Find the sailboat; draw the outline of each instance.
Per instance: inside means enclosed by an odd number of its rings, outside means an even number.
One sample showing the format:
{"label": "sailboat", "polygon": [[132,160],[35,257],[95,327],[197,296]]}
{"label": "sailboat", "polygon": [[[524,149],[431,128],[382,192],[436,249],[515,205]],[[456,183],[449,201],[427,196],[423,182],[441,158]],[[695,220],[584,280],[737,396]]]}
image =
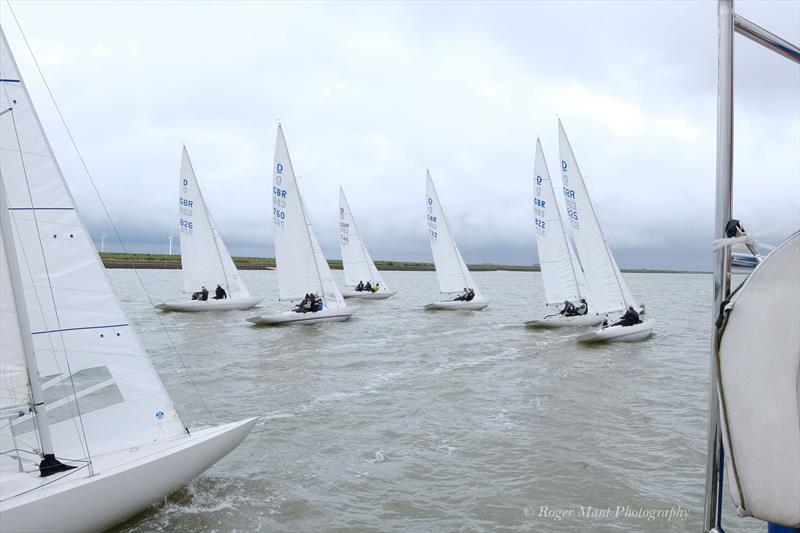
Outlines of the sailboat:
{"label": "sailboat", "polygon": [[[561,161],[561,176],[567,216],[579,259],[583,268],[592,299],[590,303],[592,310],[598,314],[622,313],[630,307],[637,311],[637,305],[626,285],[602,231],[597,215],[563,126],[559,119],[559,149]],[[625,341],[641,340],[651,335],[655,324],[654,320],[643,317],[640,323],[629,326],[611,326],[576,337],[579,342]]]}
{"label": "sailboat", "polygon": [[[374,299],[386,299],[397,293],[387,286],[375,265],[359,233],[343,189],[340,186],[339,207],[340,246],[345,277],[345,281],[349,289],[343,292],[344,298]],[[372,287],[377,287],[377,290],[355,290],[358,284],[368,281]]]}
{"label": "sailboat", "polygon": [[[525,322],[528,327],[551,328],[572,326],[583,327],[600,325],[605,317],[594,312],[591,307],[592,301],[583,271],[568,236],[561,211],[558,204],[540,141],[537,138],[534,168],[534,206],[536,239],[546,302],[555,312],[540,319]],[[585,315],[568,316],[558,313],[558,308],[566,302],[580,304],[583,299],[589,307]]]}
{"label": "sailboat", "polygon": [[[279,125],[276,139],[273,181],[273,219],[275,254],[279,286],[279,297],[281,301],[301,302],[295,309],[276,314],[252,317],[247,319],[251,323],[262,325],[303,324],[348,320],[356,309],[346,306],[322,251],[298,186],[281,125]],[[314,311],[301,309],[307,293],[318,295],[321,300],[321,309]]]}
{"label": "sailboat", "polygon": [[[450,296],[457,295],[457,300],[452,299],[432,303],[425,306],[425,310],[481,310],[489,305],[490,301],[482,296],[469,271],[456,244],[447,221],[430,173],[426,171],[426,218],[430,243],[434,259],[434,263],[440,287],[441,292]],[[468,300],[462,298],[465,290],[471,290],[475,296]]]}
{"label": "sailboat", "polygon": [[215,311],[248,309],[257,305],[263,299],[256,297],[251,297],[227,249],[209,212],[185,146],[183,146],[178,195],[181,248],[181,259],[184,282],[183,293],[193,294],[206,287],[213,295],[218,284],[226,293],[226,298],[193,299],[159,304],[154,307],[166,311]]}
{"label": "sailboat", "polygon": [[238,446],[256,423],[255,418],[210,428],[189,431],[182,422],[168,394],[122,310],[76,208],[3,33],[0,28],[0,271],[0,483],[0,524],[5,532],[102,531],[147,508],[194,478]]}

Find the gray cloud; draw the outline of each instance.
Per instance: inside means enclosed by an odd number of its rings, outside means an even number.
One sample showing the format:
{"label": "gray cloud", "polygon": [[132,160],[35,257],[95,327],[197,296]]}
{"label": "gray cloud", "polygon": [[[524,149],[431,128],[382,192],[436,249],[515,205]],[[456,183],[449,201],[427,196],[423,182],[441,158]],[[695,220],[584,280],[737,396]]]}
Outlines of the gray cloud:
{"label": "gray cloud", "polygon": [[[362,3],[80,3],[16,4],[15,9],[118,227],[132,249],[162,251],[176,223],[176,185],[180,143],[186,143],[215,218],[233,254],[271,255],[270,174],[276,119],[282,120],[296,169],[325,251],[338,258],[336,217],[337,187],[342,184],[374,257],[429,260],[422,208],[425,168],[429,168],[468,262],[531,262],[536,260],[529,201],[535,137],[540,136],[553,173],[557,162],[556,115],[562,118],[621,266],[708,268],[712,224],[716,101],[716,2],[700,2]],[[800,69],[737,37],[736,214],[753,230],[800,224]],[[92,231],[111,233],[4,6],[1,19],[77,201]],[[800,41],[800,7],[794,2],[737,2],[738,12],[794,41]]]}

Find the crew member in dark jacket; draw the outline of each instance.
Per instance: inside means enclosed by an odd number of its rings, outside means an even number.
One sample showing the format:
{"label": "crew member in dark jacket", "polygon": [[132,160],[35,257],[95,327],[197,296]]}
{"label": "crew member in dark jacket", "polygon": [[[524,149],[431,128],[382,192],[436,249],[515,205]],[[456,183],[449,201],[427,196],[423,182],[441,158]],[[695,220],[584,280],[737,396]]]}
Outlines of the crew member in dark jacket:
{"label": "crew member in dark jacket", "polygon": [[214,299],[226,299],[227,295],[226,291],[222,288],[220,284],[218,284],[215,291],[215,295]]}
{"label": "crew member in dark jacket", "polygon": [[614,326],[619,325],[624,326],[631,326],[636,324],[641,323],[638,312],[631,306],[629,306],[625,314],[615,323],[610,326]]}

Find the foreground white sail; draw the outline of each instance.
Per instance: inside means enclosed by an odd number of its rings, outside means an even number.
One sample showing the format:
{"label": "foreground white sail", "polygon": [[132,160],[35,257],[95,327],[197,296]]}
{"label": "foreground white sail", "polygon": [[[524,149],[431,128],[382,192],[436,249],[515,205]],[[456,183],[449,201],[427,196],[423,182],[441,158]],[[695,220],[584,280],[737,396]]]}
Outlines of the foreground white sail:
{"label": "foreground white sail", "polygon": [[[528,327],[542,327],[593,326],[601,324],[604,318],[591,310],[592,302],[582,269],[568,237],[561,210],[558,204],[540,141],[537,139],[534,169],[534,220],[540,267],[547,305],[554,307],[553,312],[543,318],[526,322]],[[588,307],[587,313],[573,316],[567,316],[558,312],[565,301],[580,306],[582,299]]]}
{"label": "foreground white sail", "polygon": [[[572,149],[560,120],[559,121],[559,150],[561,161],[561,175],[567,218],[580,260],[592,298],[591,305],[593,311],[599,314],[619,313],[631,308],[638,310],[637,305],[630,293],[611,252],[605,238]],[[652,332],[654,321],[649,319],[639,324],[628,326],[616,326],[605,328],[602,332],[590,333],[579,337],[578,341],[587,342],[614,340],[639,340]]]}
{"label": "foreground white sail", "polygon": [[238,445],[254,425],[256,419],[190,432],[186,429],[114,295],[88,233],[82,223],[3,34],[0,29],[0,214],[3,238],[0,253],[2,271],[0,379],[4,390],[0,406],[0,518],[3,531],[94,531],[106,529],[153,504],[211,466]]}
{"label": "foreground white sail", "polygon": [[[339,223],[340,231],[340,246],[344,273],[348,290],[342,293],[345,298],[375,299],[383,299],[391,297],[397,292],[389,289],[375,265],[359,233],[351,211],[343,190],[340,187],[339,204],[340,219]],[[377,287],[377,290],[357,290],[358,285],[368,283],[373,287]]]}
{"label": "foreground white sail", "polygon": [[346,307],[317,239],[296,180],[282,128],[279,124],[276,141],[273,180],[273,220],[275,255],[279,285],[279,298],[284,301],[303,302],[307,293],[316,294],[321,298],[322,306],[320,310],[305,310],[298,308],[278,314],[252,317],[246,320],[256,324],[273,325],[293,323],[300,324],[348,320],[355,309]]}
{"label": "foreground white sail", "polygon": [[[178,195],[182,269],[184,281],[184,291],[187,295],[197,293],[204,287],[211,293],[207,300],[194,299],[160,304],[156,308],[167,311],[199,311],[248,309],[258,304],[262,298],[251,297],[218,231],[208,210],[185,145],[182,150],[182,156]],[[214,298],[217,285],[222,287],[227,297],[218,299]]]}
{"label": "foreground white sail", "polygon": [[[454,240],[429,172],[426,172],[426,217],[428,232],[436,270],[441,292],[459,298],[442,301],[426,305],[424,309],[433,310],[479,310],[487,307],[490,301],[482,296],[469,271]],[[472,290],[474,295],[468,300],[462,298],[465,290]]]}

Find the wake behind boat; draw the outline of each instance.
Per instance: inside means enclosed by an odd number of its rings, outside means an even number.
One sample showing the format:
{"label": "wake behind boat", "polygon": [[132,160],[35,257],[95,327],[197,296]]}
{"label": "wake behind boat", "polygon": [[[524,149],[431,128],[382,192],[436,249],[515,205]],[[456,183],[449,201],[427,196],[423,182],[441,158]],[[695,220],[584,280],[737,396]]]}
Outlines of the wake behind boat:
{"label": "wake behind boat", "polygon": [[561,162],[561,175],[567,216],[577,252],[591,296],[593,308],[596,314],[611,316],[616,313],[625,313],[620,319],[598,331],[578,337],[581,342],[621,341],[641,340],[648,337],[653,331],[654,322],[644,317],[644,305],[638,307],[625,282],[607,243],[570,144],[562,124],[559,119],[559,150]]}
{"label": "wake behind boat", "polygon": [[343,189],[340,187],[339,209],[340,213],[340,246],[345,279],[348,289],[342,292],[344,298],[354,298],[372,300],[385,299],[393,296],[397,292],[389,289],[375,265],[359,233]]}
{"label": "wake behind boat", "polygon": [[181,246],[181,261],[184,283],[183,290],[191,299],[159,304],[155,306],[158,310],[191,312],[200,311],[220,311],[249,309],[261,302],[262,298],[251,297],[226,247],[208,210],[185,145],[182,152],[178,197],[179,203],[179,219]]}
{"label": "wake behind boat", "polygon": [[275,254],[280,300],[295,302],[295,307],[291,310],[271,315],[265,315],[248,318],[249,322],[259,325],[306,324],[348,320],[356,310],[347,307],[334,279],[320,246],[299,189],[282,129],[279,124],[276,139],[273,182],[273,219]]}
{"label": "wake behind boat", "polygon": [[551,309],[564,308],[543,318],[525,322],[526,327],[539,328],[586,327],[601,325],[606,316],[595,313],[591,307],[592,300],[583,271],[568,236],[561,211],[557,201],[540,141],[537,138],[534,168],[534,215],[537,246],[546,302]]}
{"label": "wake behind boat", "polygon": [[457,296],[453,299],[432,303],[425,306],[425,310],[481,310],[489,305],[490,301],[482,296],[467,267],[452,235],[430,174],[426,172],[426,213],[429,238],[434,259],[434,263],[440,287],[442,293]]}
{"label": "wake behind boat", "polygon": [[18,70],[4,34],[0,28],[0,135],[0,294],[0,377],[0,527],[8,532],[98,531],[107,529],[150,506],[194,478],[238,446],[256,423],[256,418],[196,431],[187,430],[114,294],[88,232],[84,226]]}

